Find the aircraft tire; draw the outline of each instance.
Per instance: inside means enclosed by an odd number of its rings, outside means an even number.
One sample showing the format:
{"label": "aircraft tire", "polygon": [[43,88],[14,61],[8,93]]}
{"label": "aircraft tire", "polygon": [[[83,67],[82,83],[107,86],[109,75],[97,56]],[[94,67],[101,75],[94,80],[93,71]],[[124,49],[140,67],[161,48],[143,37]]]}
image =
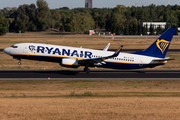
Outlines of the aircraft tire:
{"label": "aircraft tire", "polygon": [[21,65],[21,62],[18,62],[18,65]]}
{"label": "aircraft tire", "polygon": [[90,73],[90,69],[87,68],[86,71],[87,74]]}

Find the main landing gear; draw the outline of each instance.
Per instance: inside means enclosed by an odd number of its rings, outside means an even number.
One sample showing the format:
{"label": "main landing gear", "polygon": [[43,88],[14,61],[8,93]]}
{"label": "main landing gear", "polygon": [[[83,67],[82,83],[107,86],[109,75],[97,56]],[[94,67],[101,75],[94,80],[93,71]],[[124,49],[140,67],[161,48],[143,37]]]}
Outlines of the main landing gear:
{"label": "main landing gear", "polygon": [[84,68],[84,72],[88,73],[87,74],[91,71],[90,70],[87,66]]}

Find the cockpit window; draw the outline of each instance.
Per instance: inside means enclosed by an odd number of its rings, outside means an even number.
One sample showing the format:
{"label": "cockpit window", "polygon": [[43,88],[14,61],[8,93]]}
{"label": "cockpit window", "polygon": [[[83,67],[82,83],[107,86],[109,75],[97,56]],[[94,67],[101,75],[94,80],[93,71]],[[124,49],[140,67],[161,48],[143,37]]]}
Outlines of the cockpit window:
{"label": "cockpit window", "polygon": [[13,46],[13,48],[18,48],[18,46]]}
{"label": "cockpit window", "polygon": [[17,48],[18,48],[18,46],[13,45],[10,47]]}

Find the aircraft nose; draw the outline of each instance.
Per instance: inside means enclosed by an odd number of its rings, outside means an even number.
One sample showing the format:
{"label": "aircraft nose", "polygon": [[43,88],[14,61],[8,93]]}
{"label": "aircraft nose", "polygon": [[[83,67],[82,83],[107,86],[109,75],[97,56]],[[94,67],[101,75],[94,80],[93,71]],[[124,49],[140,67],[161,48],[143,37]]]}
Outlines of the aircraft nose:
{"label": "aircraft nose", "polygon": [[5,48],[3,51],[7,54],[9,54],[9,48]]}

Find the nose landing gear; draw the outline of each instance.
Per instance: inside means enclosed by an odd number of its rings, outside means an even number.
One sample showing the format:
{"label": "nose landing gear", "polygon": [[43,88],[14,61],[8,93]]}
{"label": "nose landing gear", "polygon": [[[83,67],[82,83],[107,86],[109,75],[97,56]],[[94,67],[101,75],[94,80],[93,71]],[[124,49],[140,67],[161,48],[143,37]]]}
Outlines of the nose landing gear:
{"label": "nose landing gear", "polygon": [[21,61],[20,62],[19,60],[18,65],[21,65]]}

